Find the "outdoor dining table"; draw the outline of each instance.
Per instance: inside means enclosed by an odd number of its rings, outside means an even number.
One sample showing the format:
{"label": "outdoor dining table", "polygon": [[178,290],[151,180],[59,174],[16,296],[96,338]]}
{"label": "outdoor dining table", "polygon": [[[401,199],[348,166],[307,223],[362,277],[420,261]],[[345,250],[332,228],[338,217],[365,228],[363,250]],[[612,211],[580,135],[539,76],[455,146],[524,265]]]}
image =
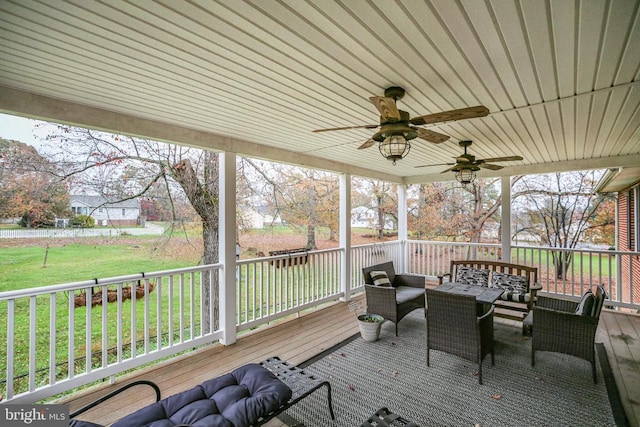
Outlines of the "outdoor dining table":
{"label": "outdoor dining table", "polygon": [[478,303],[491,305],[501,296],[504,291],[503,289],[495,288],[491,288],[483,286],[463,284],[455,282],[447,282],[433,289],[439,291],[453,294],[475,296]]}

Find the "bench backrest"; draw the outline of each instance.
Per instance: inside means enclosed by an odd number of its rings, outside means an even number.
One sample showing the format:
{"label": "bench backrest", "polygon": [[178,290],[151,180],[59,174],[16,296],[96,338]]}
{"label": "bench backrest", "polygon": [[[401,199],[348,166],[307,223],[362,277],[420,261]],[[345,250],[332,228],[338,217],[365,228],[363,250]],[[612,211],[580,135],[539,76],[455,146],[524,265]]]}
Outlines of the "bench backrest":
{"label": "bench backrest", "polygon": [[455,260],[451,262],[451,280],[455,282],[456,274],[456,268],[459,266],[464,266],[479,269],[486,269],[490,271],[523,276],[528,278],[528,287],[538,282],[538,271],[537,267],[494,261],[484,260]]}

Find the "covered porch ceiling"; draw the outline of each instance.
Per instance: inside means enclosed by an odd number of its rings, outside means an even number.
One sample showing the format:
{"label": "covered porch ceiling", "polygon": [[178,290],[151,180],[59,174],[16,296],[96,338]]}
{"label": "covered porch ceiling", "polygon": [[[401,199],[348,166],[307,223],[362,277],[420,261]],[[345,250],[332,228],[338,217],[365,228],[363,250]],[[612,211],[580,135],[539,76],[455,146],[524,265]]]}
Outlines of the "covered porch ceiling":
{"label": "covered porch ceiling", "polygon": [[[420,165],[452,162],[461,152],[459,140],[473,140],[470,152],[480,158],[522,155],[523,161],[501,163],[502,171],[482,170],[481,177],[601,168],[626,168],[640,175],[640,2],[633,0],[586,1],[548,0],[424,0],[330,0],[182,1],[3,0],[0,5],[0,112],[237,153],[241,155],[405,183],[453,180],[453,173],[440,174],[447,166],[415,168]],[[484,104],[490,113],[485,117],[422,126],[451,137],[441,144],[414,139],[410,154],[395,165],[382,157],[376,146],[363,150],[356,149],[377,130],[365,129],[312,133],[312,129],[379,124],[379,113],[367,98],[382,95],[388,86],[403,86],[407,95],[397,103],[413,117]]]}

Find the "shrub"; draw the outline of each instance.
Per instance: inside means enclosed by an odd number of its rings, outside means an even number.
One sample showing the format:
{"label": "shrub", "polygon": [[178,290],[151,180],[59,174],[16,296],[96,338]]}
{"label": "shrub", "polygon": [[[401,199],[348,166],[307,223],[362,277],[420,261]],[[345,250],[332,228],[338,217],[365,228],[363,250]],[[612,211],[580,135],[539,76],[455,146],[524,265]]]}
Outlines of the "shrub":
{"label": "shrub", "polygon": [[95,222],[94,218],[88,215],[86,215],[80,214],[71,220],[71,226],[74,227],[87,228],[91,228],[95,226]]}

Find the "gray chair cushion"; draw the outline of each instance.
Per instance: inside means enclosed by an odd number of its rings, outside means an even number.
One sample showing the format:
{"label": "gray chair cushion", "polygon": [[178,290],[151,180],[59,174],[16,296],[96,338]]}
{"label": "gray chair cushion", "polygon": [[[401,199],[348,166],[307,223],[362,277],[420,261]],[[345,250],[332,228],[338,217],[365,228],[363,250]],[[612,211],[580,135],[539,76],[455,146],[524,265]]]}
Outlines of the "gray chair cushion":
{"label": "gray chair cushion", "polygon": [[424,289],[406,286],[398,286],[396,289],[396,300],[398,304],[406,302],[414,299],[418,297],[424,298],[425,293]]}

